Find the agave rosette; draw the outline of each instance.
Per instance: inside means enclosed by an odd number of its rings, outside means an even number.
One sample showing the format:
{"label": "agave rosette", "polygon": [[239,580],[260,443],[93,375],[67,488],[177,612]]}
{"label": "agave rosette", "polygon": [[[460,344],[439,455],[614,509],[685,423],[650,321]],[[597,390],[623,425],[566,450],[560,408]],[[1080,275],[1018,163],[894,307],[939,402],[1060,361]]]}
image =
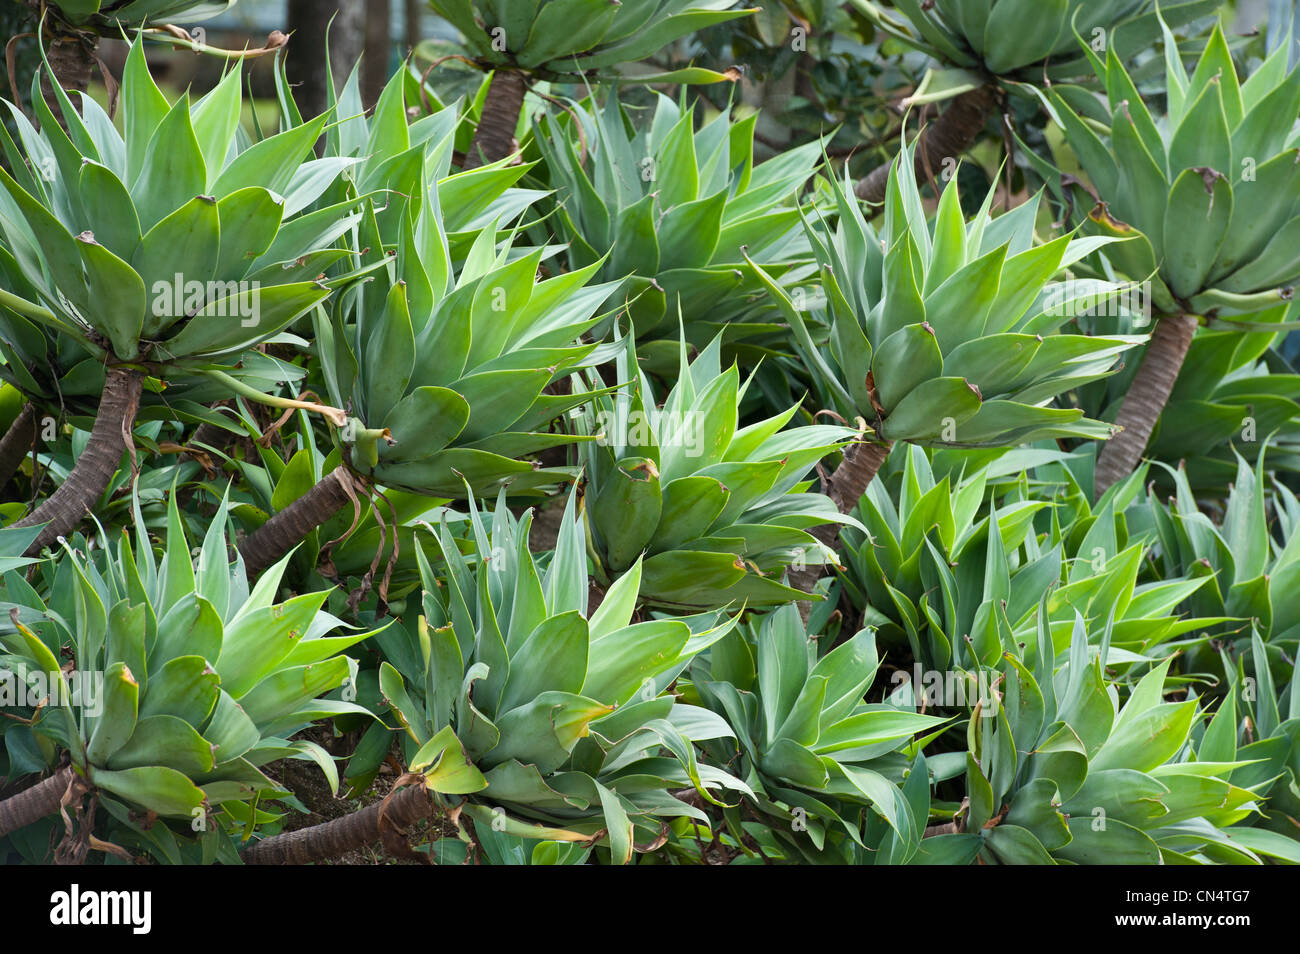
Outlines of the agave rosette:
{"label": "agave rosette", "polygon": [[[734,0],[627,0],[613,5],[606,0],[429,0],[433,10],[459,30],[473,55],[487,67],[521,68],[545,74],[585,73],[603,70],[651,57],[670,42],[703,28],[750,14],[751,10],[734,8]],[[699,70],[697,80],[708,78],[709,71]]]}
{"label": "agave rosette", "polygon": [[[338,784],[332,759],[313,742],[289,739],[314,721],[346,713],[366,713],[358,705],[327,696],[353,678],[357,667],[342,651],[368,637],[322,609],[327,593],[306,593],[278,603],[274,599],[284,564],[272,568],[250,590],[241,562],[228,562],[227,507],[223,499],[192,563],[190,543],[172,496],[162,558],[156,558],[137,505],[134,548],[128,535],[92,549],[78,536],[48,573],[49,589],[44,599],[18,575],[8,574],[3,593],[20,610],[0,628],[1,665],[24,681],[40,677],[49,688],[48,704],[38,712],[29,733],[68,751],[74,771],[101,794],[101,802],[120,823],[139,830],[126,811],[147,811],[185,824],[219,810],[219,819],[246,824],[275,817],[254,811],[251,802],[284,793],[259,767],[284,757],[312,759]],[[58,661],[68,651],[83,683],[78,693]],[[102,673],[102,687],[85,681]],[[21,767],[32,772],[44,767],[25,763]],[[193,831],[220,830],[207,824]]]}
{"label": "agave rosette", "polygon": [[1262,813],[1227,831],[1236,844],[1254,852],[1295,863],[1300,857],[1300,840],[1293,820],[1300,816],[1300,710],[1300,668],[1294,668],[1289,682],[1276,681],[1266,645],[1256,631],[1251,638],[1250,663],[1244,653],[1231,660],[1228,650],[1222,650],[1225,677],[1219,707],[1197,743],[1198,759],[1239,764],[1230,777],[1235,785],[1252,788],[1267,799],[1260,807]]}
{"label": "agave rosette", "polygon": [[[1031,637],[1037,624],[1038,598],[1048,592],[1046,610],[1052,635],[1063,646],[1079,613],[1091,639],[1110,627],[1112,647],[1110,666],[1144,664],[1174,648],[1186,648],[1205,640],[1205,629],[1224,624],[1229,614],[1199,602],[1196,594],[1207,584],[1204,573],[1153,575],[1148,565],[1158,538],[1148,521],[1125,509],[1138,490],[1144,471],[1093,507],[1065,465],[1070,455],[1036,448],[1012,451],[987,464],[947,461],[956,469],[937,475],[924,450],[910,447],[897,478],[872,482],[856,513],[867,533],[844,532],[842,587],[890,642],[906,641],[914,658],[928,669],[974,671],[996,665],[1005,645]],[[1031,491],[1026,469],[1034,472],[1036,489]],[[1175,611],[1190,604],[1190,615]]]}
{"label": "agave rosette", "polygon": [[516,493],[563,479],[565,471],[537,468],[526,456],[575,439],[547,428],[558,416],[587,399],[584,394],[545,394],[550,383],[593,360],[597,346],[578,339],[602,317],[596,312],[614,289],[611,284],[589,284],[596,266],[538,281],[539,269],[549,249],[514,249],[513,233],[499,234],[495,222],[482,229],[460,269],[453,268],[435,191],[420,190],[424,201],[407,204],[395,257],[372,275],[374,280],[341,298],[328,319],[318,312],[316,324],[326,382],[333,402],[351,409],[353,420],[341,433],[354,469],[387,486],[435,496],[459,497],[465,489],[462,475],[476,492],[509,478]]}
{"label": "agave rosette", "polygon": [[[1141,336],[1094,336],[1060,333],[1071,316],[1072,291],[1051,283],[1060,272],[1108,242],[1105,238],[1081,239],[1069,234],[1039,245],[1036,240],[1037,197],[1001,217],[990,218],[991,192],[974,220],[965,221],[955,181],[945,189],[931,228],[914,177],[910,149],[905,148],[891,173],[882,230],[867,224],[848,181],[832,185],[840,215],[833,233],[807,226],[820,267],[821,296],[808,295],[808,317],[759,265],[750,263],[792,325],[794,348],[812,373],[818,402],[849,420],[864,419],[878,441],[964,446],[1005,446],[1053,437],[1106,438],[1112,429],[1074,408],[1050,406],[1056,395],[1114,372],[1120,354],[1144,340]],[[829,327],[826,345],[819,340],[812,317]],[[1089,294],[1111,294],[1117,289],[1100,282]]]}
{"label": "agave rosette", "polygon": [[1287,52],[1275,52],[1246,83],[1240,83],[1223,30],[1216,26],[1194,71],[1189,78],[1166,26],[1166,114],[1154,116],[1138,93],[1132,79],[1112,50],[1104,61],[1093,55],[1093,67],[1107,91],[1108,101],[1080,113],[1080,104],[1049,93],[1066,138],[1103,203],[1088,220],[1099,231],[1131,239],[1108,247],[1105,254],[1132,279],[1153,278],[1157,306],[1165,313],[1214,314],[1222,321],[1254,330],[1257,324],[1239,316],[1275,309],[1288,298],[1282,291],[1300,277],[1300,259],[1295,240],[1300,231],[1300,171],[1292,122],[1300,106],[1300,69],[1287,71]]}
{"label": "agave rosette", "polygon": [[[1253,467],[1237,454],[1237,470],[1219,520],[1213,520],[1199,508],[1183,469],[1165,468],[1175,493],[1163,502],[1153,487],[1130,508],[1129,520],[1144,525],[1160,543],[1155,563],[1165,576],[1184,574],[1203,583],[1187,596],[1192,612],[1220,621],[1211,632],[1243,653],[1252,645],[1252,633],[1257,633],[1279,685],[1290,681],[1300,637],[1300,539],[1297,535],[1300,503],[1286,486],[1276,481],[1271,495],[1266,480],[1265,449]],[[1198,665],[1215,665],[1209,647],[1203,647],[1195,658]],[[1276,526],[1270,528],[1270,511]]]}
{"label": "agave rosette", "polygon": [[327,249],[359,216],[346,205],[306,212],[341,170],[336,161],[312,158],[312,146],[325,127],[326,116],[254,143],[241,127],[241,71],[233,67],[213,90],[192,103],[187,95],[170,104],[150,77],[138,39],[128,56],[122,87],[125,135],[119,134],[103,110],[83,93],[80,113],[61,89],[54,88],[68,133],[59,126],[34,81],[33,100],[42,131],[37,132],[17,107],[8,103],[22,148],[6,134],[1,138],[12,172],[0,172],[0,228],[5,236],[0,271],[11,290],[0,298],[4,321],[20,328],[19,340],[29,341],[42,326],[100,361],[146,362],[163,375],[184,377],[187,371],[217,363],[235,364],[243,353],[274,336],[330,293],[317,278],[323,269],[317,251]]}
{"label": "agave rosette", "polygon": [[[595,267],[539,281],[540,270],[554,248],[516,248],[517,230],[502,232],[502,223],[518,217],[541,193],[514,187],[529,166],[491,165],[451,174],[451,157],[458,115],[453,105],[406,125],[406,76],[401,72],[388,83],[370,119],[358,114],[339,124],[327,141],[327,152],[342,161],[357,161],[353,177],[357,195],[391,194],[380,209],[370,200],[358,223],[352,266],[372,279],[336,299],[330,312],[315,311],[315,332],[322,345],[322,370],[331,399],[354,415],[341,436],[353,468],[387,486],[425,494],[457,497],[463,490],[462,474],[477,492],[510,478],[516,492],[564,478],[563,472],[535,468],[526,456],[572,439],[549,431],[548,425],[583,398],[543,393],[551,382],[590,359],[595,346],[579,342],[614,285],[588,284]],[[359,102],[355,71],[338,96],[338,109],[357,109]]]}
{"label": "agave rosette", "polygon": [[590,611],[583,522],[569,502],[553,555],[542,566],[529,550],[530,514],[516,520],[502,496],[487,526],[470,503],[477,558],[471,566],[444,525],[436,535],[442,558],[441,580],[421,555],[425,594],[418,639],[399,646],[400,632],[380,637],[394,663],[381,665],[379,688],[404,727],[409,770],[423,774],[425,787],[458,805],[477,822],[506,833],[559,841],[593,841],[603,836],[615,864],[629,862],[635,845],[659,839],[673,817],[707,820],[702,811],[672,796],[673,789],[694,788],[706,801],[718,802],[711,790],[748,788],[722,770],[698,762],[691,743],[731,733],[726,723],[704,710],[678,702],[667,690],[693,657],[726,634],[732,623],[696,630],[678,618],[632,622],[638,595],[639,565],[611,587],[598,607]]}
{"label": "agave rosette", "polygon": [[114,29],[120,26],[140,26],[148,22],[190,23],[205,20],[219,15],[235,4],[236,0],[131,0],[125,4],[101,0],[62,0],[55,6],[61,18],[70,24],[83,28]]}
{"label": "agave rosette", "polygon": [[[794,606],[785,606],[749,627],[732,631],[692,665],[690,690],[735,728],[735,737],[706,743],[711,755],[729,762],[739,750],[744,779],[754,788],[757,807],[773,820],[769,833],[782,852],[792,857],[854,864],[875,851],[899,864],[916,853],[930,805],[925,771],[911,769],[913,735],[934,730],[948,721],[887,702],[870,704],[863,698],[876,679],[879,662],[873,629],[864,629],[822,655],[808,635]],[[727,810],[725,819],[734,833],[746,830],[739,811]]]}
{"label": "agave rosette", "polygon": [[[1042,612],[1036,638],[1019,645],[1008,645],[1000,666],[999,702],[974,709],[967,732],[967,751],[929,757],[937,780],[964,774],[966,799],[953,814],[955,830],[925,840],[916,862],[933,864],[999,863],[1004,864],[1259,864],[1260,855],[1233,837],[1233,826],[1259,811],[1259,792],[1235,782],[1243,761],[1219,761],[1202,740],[1203,758],[1192,736],[1207,716],[1198,699],[1181,686],[1168,688],[1170,659],[1155,665],[1132,686],[1122,706],[1101,670],[1109,645],[1107,634],[1092,648],[1081,618],[1075,623],[1065,664],[1057,666],[1057,651]],[[1184,697],[1165,702],[1166,692]]]}
{"label": "agave rosette", "polygon": [[[443,104],[426,88],[421,91],[410,67],[397,71],[385,86],[371,112],[366,110],[360,94],[360,63],[337,90],[330,76],[326,102],[338,121],[326,128],[323,155],[347,170],[326,194],[338,202],[350,195],[379,197],[373,223],[384,248],[393,249],[401,243],[408,206],[417,211],[429,183],[436,183],[436,203],[451,262],[461,265],[484,227],[513,221],[546,192],[516,185],[536,164],[500,162],[461,172],[451,168],[461,115],[459,102]],[[409,106],[417,94],[429,99],[430,113],[411,120]],[[377,244],[361,259],[370,264],[382,257]],[[302,117],[293,112],[287,117],[292,125],[302,125]],[[286,88],[283,103],[292,104]]]}
{"label": "agave rosette", "polygon": [[780,581],[791,563],[823,563],[822,547],[808,531],[819,526],[848,521],[826,496],[807,491],[806,478],[817,463],[854,435],[853,429],[832,425],[787,426],[797,408],[742,427],[737,410],[750,383],[742,380],[735,364],[722,371],[718,338],[690,362],[682,345],[678,381],[658,407],[650,379],[637,368],[630,337],[624,338],[615,367],[619,380],[636,379],[616,395],[595,395],[578,430],[594,439],[579,446],[584,476],[584,509],[589,522],[592,551],[600,574],[613,579],[635,565],[641,566],[642,598],[660,606],[707,608],[774,605],[803,595]]}
{"label": "agave rosette", "polygon": [[[752,278],[746,280],[742,251],[778,272],[812,257],[799,225],[797,194],[813,174],[821,153],[820,141],[810,142],[756,165],[753,160],[754,115],[734,123],[727,109],[695,129],[695,108],[684,109],[660,93],[647,121],[635,127],[617,97],[611,94],[603,108],[578,103],[571,114],[550,115],[536,122],[534,138],[545,160],[571,262],[580,268],[602,260],[601,278],[625,280],[624,293],[637,338],[663,337],[666,316],[680,310],[688,323],[708,319],[720,303],[756,291]],[[577,122],[587,145],[585,164],[573,144]]]}
{"label": "agave rosette", "polygon": [[[1080,52],[1076,34],[1094,43],[1100,34],[1107,47],[1119,49],[1121,57],[1129,57],[1157,39],[1161,33],[1154,0],[938,0],[928,3],[917,0],[894,0],[892,12],[869,0],[853,0],[853,4],[888,34],[940,61],[956,72],[941,78],[956,91],[979,84],[985,75],[1006,82],[1042,83],[1044,75],[1050,80],[1070,79],[1087,72],[1087,64]],[[1218,0],[1169,0],[1160,7],[1167,23],[1178,25],[1214,13],[1220,6]],[[933,76],[924,83],[923,89],[940,86]]]}

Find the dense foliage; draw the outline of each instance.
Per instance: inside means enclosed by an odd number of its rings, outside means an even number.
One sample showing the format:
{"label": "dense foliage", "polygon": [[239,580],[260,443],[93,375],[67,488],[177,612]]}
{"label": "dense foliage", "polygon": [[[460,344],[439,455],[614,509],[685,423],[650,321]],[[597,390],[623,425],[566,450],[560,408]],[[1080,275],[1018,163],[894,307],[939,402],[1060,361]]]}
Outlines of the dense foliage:
{"label": "dense foliage", "polygon": [[[248,103],[240,56],[207,92],[160,86],[147,56],[172,20],[210,16],[228,3],[50,5],[41,22],[44,54],[0,130],[0,862],[265,864],[373,858],[502,864],[1300,864],[1300,374],[1288,358],[1300,264],[1300,78],[1275,23],[1259,38],[1235,37],[1218,2],[979,0],[736,4],[720,0],[431,0],[461,39],[453,70],[405,62],[367,109],[355,69],[320,116],[302,116],[287,81],[281,50],[272,104]],[[118,30],[132,39],[114,103],[69,74],[68,48]],[[788,143],[773,147],[747,94],[793,69]],[[862,75],[909,94],[902,124],[865,150],[897,157],[873,170],[851,154],[889,100]],[[718,57],[726,50],[771,70],[753,77]]]}

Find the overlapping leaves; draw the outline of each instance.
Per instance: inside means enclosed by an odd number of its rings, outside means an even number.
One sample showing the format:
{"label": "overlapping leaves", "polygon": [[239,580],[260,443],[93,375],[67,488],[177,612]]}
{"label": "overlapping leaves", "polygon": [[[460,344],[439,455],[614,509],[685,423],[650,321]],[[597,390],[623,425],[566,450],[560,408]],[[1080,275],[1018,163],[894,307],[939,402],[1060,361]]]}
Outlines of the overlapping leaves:
{"label": "overlapping leaves", "polygon": [[241,126],[241,71],[234,67],[212,91],[191,103],[188,94],[169,104],[149,74],[139,40],[129,53],[123,82],[124,136],[95,102],[83,94],[80,113],[60,88],[55,89],[66,134],[33,83],[39,134],[15,105],[9,104],[22,148],[5,135],[2,140],[12,173],[0,172],[0,224],[5,242],[0,272],[15,296],[3,298],[5,321],[22,326],[28,339],[37,325],[79,344],[95,358],[157,361],[168,373],[217,361],[232,362],[255,344],[270,339],[329,293],[313,253],[331,246],[357,218],[346,205],[303,214],[343,168],[336,161],[311,158],[312,145],[325,126],[325,117],[253,143]]}
{"label": "overlapping leaves", "polygon": [[[946,188],[933,222],[928,221],[913,172],[910,150],[905,149],[891,173],[882,231],[865,222],[848,181],[833,186],[840,216],[833,232],[807,226],[820,267],[821,300],[814,298],[807,317],[761,267],[752,265],[792,325],[794,349],[812,371],[818,400],[844,417],[865,419],[880,440],[968,446],[1010,445],[1051,437],[1107,438],[1110,429],[1073,408],[1049,407],[1057,394],[1113,372],[1118,356],[1144,339],[1133,336],[1092,336],[1058,333],[1071,317],[1069,303],[1080,290],[1055,286],[1052,281],[1060,272],[1109,241],[1066,236],[1038,245],[1035,235],[1037,198],[1000,217],[990,219],[992,192],[972,222],[964,219],[955,181]],[[810,317],[826,323],[828,344],[819,345]],[[1101,282],[1103,294],[1115,291]]]}
{"label": "overlapping leaves", "polygon": [[634,379],[615,396],[596,396],[581,429],[596,439],[581,446],[585,483],[584,507],[590,523],[593,552],[604,575],[617,577],[645,556],[641,588],[642,598],[662,606],[707,608],[780,604],[800,595],[780,581],[791,562],[821,562],[820,546],[808,532],[812,527],[845,520],[827,497],[807,491],[806,477],[820,459],[853,434],[853,430],[829,424],[785,428],[797,409],[741,427],[738,409],[750,382],[742,382],[736,365],[722,371],[718,339],[689,363],[683,345],[677,382],[659,407],[649,378],[638,370],[629,336],[615,364],[618,377]]}
{"label": "overlapping leaves", "polygon": [[444,525],[436,535],[446,574],[439,580],[423,558],[424,610],[415,647],[383,642],[393,663],[382,666],[379,687],[405,726],[411,769],[423,773],[428,788],[445,796],[466,796],[465,812],[491,826],[500,817],[507,833],[560,841],[591,841],[604,828],[614,863],[628,862],[635,844],[661,836],[666,820],[683,815],[705,820],[703,813],[670,795],[670,790],[693,786],[705,800],[717,802],[710,789],[746,787],[723,771],[698,763],[691,742],[731,734],[727,725],[706,711],[679,702],[666,690],[695,655],[726,634],[732,624],[694,629],[679,618],[632,622],[641,576],[639,564],[612,586],[598,607],[589,612],[583,519],[575,516],[571,499],[551,559],[540,565],[529,550],[530,513],[518,520],[506,508],[503,495],[487,526],[470,504],[478,559],[471,566]]}

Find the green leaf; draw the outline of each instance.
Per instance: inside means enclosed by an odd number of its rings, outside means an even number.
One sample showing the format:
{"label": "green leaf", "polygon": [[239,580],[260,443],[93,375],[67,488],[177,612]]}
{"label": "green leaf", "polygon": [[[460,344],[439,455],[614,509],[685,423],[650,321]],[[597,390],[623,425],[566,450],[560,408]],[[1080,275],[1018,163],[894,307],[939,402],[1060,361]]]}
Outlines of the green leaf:
{"label": "green leaf", "polygon": [[187,97],[182,96],[158,125],[149,143],[139,175],[131,185],[130,192],[138,214],[141,227],[146,234],[162,219],[205,191],[207,183],[207,169],[191,123],[191,115]]}
{"label": "green leaf", "polygon": [[241,85],[242,73],[240,60],[236,59],[219,82],[192,107],[192,124],[201,155],[205,158],[208,175],[207,185],[211,186],[225,163],[238,128],[242,106]]}
{"label": "green leaf", "polygon": [[941,439],[948,440],[945,436],[954,426],[957,440],[961,440],[960,425],[974,416],[980,409],[981,397],[963,378],[939,377],[924,382],[908,394],[887,417],[880,431],[881,437],[889,441],[902,440],[920,441]]}
{"label": "green leaf", "polygon": [[271,337],[330,295],[329,289],[310,281],[242,290],[210,302],[187,320],[176,335],[164,342],[165,352],[175,358],[209,355],[213,356],[242,351],[256,343]]}
{"label": "green leaf", "polygon": [[133,268],[107,248],[97,242],[87,232],[76,239],[81,252],[88,292],[95,304],[93,320],[96,325],[106,331],[116,356],[127,361],[136,358],[146,312],[146,298],[144,282]]}
{"label": "green leaf", "polygon": [[510,669],[497,711],[506,712],[531,700],[547,690],[573,694],[582,691],[587,674],[589,637],[587,622],[578,611],[570,611],[544,620],[512,655]]}
{"label": "green leaf", "polygon": [[124,184],[109,168],[92,161],[83,163],[80,174],[78,188],[88,227],[97,241],[125,261],[131,261],[143,235],[131,197]]}
{"label": "green leaf", "polygon": [[172,715],[195,727],[201,725],[215,707],[219,692],[219,676],[201,656],[187,655],[174,658],[150,675],[147,692],[140,702],[139,716]]}
{"label": "green leaf", "polygon": [[98,716],[85,749],[87,762],[96,766],[106,764],[109,758],[126,744],[136,727],[139,707],[139,686],[126,664],[118,661],[108,668],[104,675],[104,681],[102,713]]}
{"label": "green leaf", "polygon": [[114,770],[153,765],[167,766],[192,777],[212,771],[214,764],[214,747],[200,735],[191,725],[171,715],[149,716],[139,720],[128,742],[108,758],[107,766]]}
{"label": "green leaf", "polygon": [[672,207],[663,216],[658,225],[659,270],[696,267],[710,263],[718,246],[724,210],[728,197],[727,191],[720,191],[711,196]]}
{"label": "green leaf", "polygon": [[1196,715],[1196,700],[1182,703],[1165,703],[1146,710],[1133,719],[1119,726],[1091,761],[1091,771],[1099,771],[1111,768],[1129,768],[1147,772],[1169,760],[1185,743],[1193,720]]}
{"label": "green leaf", "polygon": [[383,420],[405,394],[415,362],[415,342],[404,282],[397,282],[389,290],[383,310],[377,314],[378,327],[363,319],[360,327],[368,346],[361,352],[366,414],[370,420]]}
{"label": "green leaf", "polygon": [[451,727],[446,726],[421,747],[411,759],[408,770],[424,774],[426,788],[443,794],[460,795],[470,794],[487,788],[489,783],[468,757]]}
{"label": "green leaf", "polygon": [[93,773],[93,783],[98,787],[131,803],[162,816],[189,819],[198,817],[195,813],[204,803],[204,793],[179,771],[163,766],[145,766],[114,771],[98,770]]}
{"label": "green leaf", "polygon": [[659,524],[661,516],[661,495],[659,475],[653,460],[639,457],[627,457],[620,461],[603,479],[603,485],[591,506],[593,526],[605,543],[606,562],[612,572],[621,573],[639,559]]}
{"label": "green leaf", "polygon": [[994,73],[1007,73],[1046,58],[1052,53],[1066,29],[1071,11],[1070,0],[1001,0],[992,5],[985,28],[983,38],[985,66]]}
{"label": "green leaf", "polygon": [[927,294],[925,305],[927,317],[934,330],[942,349],[947,353],[962,343],[976,338],[983,334],[991,310],[997,300],[1008,250],[1008,246],[1001,246],[968,264],[931,294]]}
{"label": "green leaf", "polygon": [[985,843],[988,848],[1001,863],[1015,865],[1051,865],[1055,863],[1040,841],[1025,829],[1012,824],[1003,823],[992,829],[985,837]]}
{"label": "green leaf", "polygon": [[215,276],[222,279],[241,278],[246,274],[252,262],[267,251],[276,236],[282,219],[283,203],[262,187],[249,187],[232,192],[217,201],[220,242],[220,251],[214,271]]}
{"label": "green leaf", "polygon": [[880,344],[872,360],[872,372],[881,405],[891,414],[901,401],[920,385],[943,375],[944,361],[933,328],[927,323],[908,325],[894,332]]}
{"label": "green leaf", "polygon": [[614,708],[586,697],[563,692],[547,692],[528,703],[506,713],[496,721],[501,735],[499,744],[482,759],[484,765],[491,767],[511,759],[534,764],[543,775],[555,771],[569,756],[580,739],[588,735],[590,723]]}
{"label": "green leaf", "polygon": [[1160,851],[1155,842],[1145,833],[1115,818],[1077,817],[1069,819],[1071,842],[1054,852],[1054,857],[1080,864],[1125,865],[1155,865],[1161,863]]}
{"label": "green leaf", "polygon": [[131,262],[150,295],[151,307],[144,325],[145,336],[155,338],[185,316],[187,306],[196,295],[200,307],[210,296],[208,284],[213,277],[220,253],[220,226],[217,204],[209,198],[200,196],[190,200],[163,218],[145,234]]}
{"label": "green leaf", "polygon": [[462,395],[450,389],[435,387],[420,387],[413,390],[398,402],[382,421],[389,430],[396,445],[380,447],[382,458],[398,461],[425,459],[451,444],[463,430],[470,417],[470,406]]}
{"label": "green leaf", "polygon": [[1202,289],[1216,262],[1233,216],[1233,190],[1227,179],[1211,170],[1189,168],[1178,175],[1170,192],[1163,227],[1165,258],[1164,270],[1171,291],[1180,298],[1190,298]]}
{"label": "green leaf", "polygon": [[654,195],[647,195],[621,211],[614,224],[615,240],[610,268],[614,275],[626,275],[635,274],[650,279],[659,271],[660,257],[660,247],[654,223]]}
{"label": "green leaf", "polygon": [[325,593],[309,593],[292,598],[281,604],[256,610],[240,617],[227,626],[221,654],[215,665],[223,689],[237,700],[272,672],[309,630],[325,598]]}
{"label": "green leaf", "polygon": [[1179,174],[1188,169],[1208,167],[1224,175],[1232,175],[1234,168],[1231,138],[1225,107],[1221,96],[1222,84],[1217,77],[1210,81],[1188,109],[1187,113],[1174,134],[1169,147],[1169,169],[1171,174]]}
{"label": "green leaf", "polygon": [[285,193],[293,176],[304,160],[308,158],[313,145],[322,133],[328,116],[323,115],[306,123],[262,140],[242,152],[221,171],[212,188],[212,194],[219,200],[247,187],[260,187],[281,195]]}
{"label": "green leaf", "polygon": [[581,691],[586,696],[610,704],[622,705],[634,699],[638,692],[657,695],[655,678],[664,672],[674,668],[691,635],[689,626],[678,620],[657,620],[635,624],[615,631],[592,642],[590,647],[586,675]]}
{"label": "green leaf", "polygon": [[134,184],[147,163],[147,152],[155,132],[169,112],[169,104],[153,80],[145,58],[143,36],[137,36],[129,51],[123,73],[121,102],[123,107],[125,140],[127,155],[126,184]]}
{"label": "green leaf", "polygon": [[641,581],[641,561],[639,558],[628,571],[621,575],[607,590],[599,606],[592,615],[589,622],[590,640],[595,641],[629,625],[635,609]]}

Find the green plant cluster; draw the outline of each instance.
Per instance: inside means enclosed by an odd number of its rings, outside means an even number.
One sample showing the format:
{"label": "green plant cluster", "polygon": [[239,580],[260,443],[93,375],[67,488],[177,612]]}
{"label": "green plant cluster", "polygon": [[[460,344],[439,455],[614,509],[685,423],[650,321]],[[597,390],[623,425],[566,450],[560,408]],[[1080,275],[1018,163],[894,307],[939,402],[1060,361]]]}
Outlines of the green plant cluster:
{"label": "green plant cluster", "polygon": [[[432,0],[486,76],[474,97],[442,98],[435,80],[405,63],[366,110],[355,69],[320,116],[301,116],[279,60],[275,130],[245,122],[245,72],[236,58],[211,91],[164,94],[133,38],[115,115],[50,72],[29,77],[30,112],[10,102],[0,152],[0,860],[254,864],[324,861],[380,844],[385,855],[442,864],[1300,864],[1300,497],[1295,446],[1300,380],[1282,345],[1295,307],[1299,77],[1279,50],[1258,63],[1203,18],[1216,4],[997,0],[783,5],[792,24],[856,23],[880,53],[933,71],[915,106],[986,88],[1021,95],[990,148],[1019,175],[970,200],[928,130],[905,134],[878,204],[827,148],[842,131],[757,159],[757,116],[740,97],[718,110],[684,84],[735,82],[723,62],[659,69],[699,29],[740,29],[752,12],[720,0]],[[62,21],[85,26],[203,9],[63,4]],[[310,824],[322,782],[351,809],[327,825]]]}

